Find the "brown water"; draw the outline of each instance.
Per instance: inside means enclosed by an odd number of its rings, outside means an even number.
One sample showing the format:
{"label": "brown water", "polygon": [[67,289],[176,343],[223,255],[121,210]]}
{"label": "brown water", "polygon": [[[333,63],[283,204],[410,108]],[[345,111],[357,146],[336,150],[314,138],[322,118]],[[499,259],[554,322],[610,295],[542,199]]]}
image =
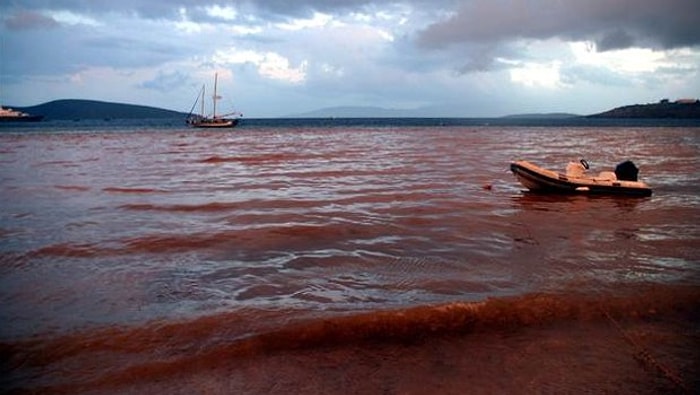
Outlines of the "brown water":
{"label": "brown water", "polygon": [[[700,128],[348,127],[299,127],[240,128],[229,132],[197,132],[173,129],[55,130],[0,134],[0,383],[3,392],[82,393],[384,393],[388,394],[539,393],[683,393],[700,389]],[[525,193],[507,169],[512,160],[523,159],[557,170],[581,156],[587,159],[596,173],[631,158],[655,193],[649,198],[532,195]]]}

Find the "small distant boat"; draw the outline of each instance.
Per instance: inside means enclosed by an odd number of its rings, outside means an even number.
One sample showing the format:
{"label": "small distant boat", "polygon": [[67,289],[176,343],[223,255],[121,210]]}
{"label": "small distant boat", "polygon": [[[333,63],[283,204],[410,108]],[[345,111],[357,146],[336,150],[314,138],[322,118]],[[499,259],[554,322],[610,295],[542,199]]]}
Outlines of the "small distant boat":
{"label": "small distant boat", "polygon": [[[186,123],[192,127],[201,128],[232,128],[238,125],[240,118],[240,113],[235,112],[221,115],[217,115],[216,110],[216,102],[222,98],[218,95],[217,90],[218,74],[215,74],[214,89],[214,93],[212,97],[212,104],[213,110],[211,116],[207,116],[205,112],[205,87],[204,84],[199,95],[186,119]],[[199,114],[193,113],[194,109],[201,99],[201,109]]]}
{"label": "small distant boat", "polygon": [[652,190],[647,184],[638,180],[638,168],[629,160],[616,165],[615,172],[604,171],[595,176],[586,175],[584,171],[589,169],[588,162],[581,158],[580,163],[573,162],[568,165],[566,174],[548,170],[526,161],[518,161],[511,163],[510,169],[522,185],[533,192],[554,193],[579,193],[619,195],[651,196]]}
{"label": "small distant boat", "polygon": [[0,122],[37,122],[43,120],[44,117],[41,115],[30,115],[30,114],[9,108],[5,108],[0,106]]}

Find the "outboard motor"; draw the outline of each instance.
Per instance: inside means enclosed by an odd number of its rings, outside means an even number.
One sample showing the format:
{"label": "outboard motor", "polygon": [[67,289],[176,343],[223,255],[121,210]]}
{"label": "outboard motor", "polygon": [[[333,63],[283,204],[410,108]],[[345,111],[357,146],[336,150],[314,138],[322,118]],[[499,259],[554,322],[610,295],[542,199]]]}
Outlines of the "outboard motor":
{"label": "outboard motor", "polygon": [[615,174],[618,180],[631,181],[638,181],[638,174],[639,170],[638,169],[633,162],[628,160],[617,165],[615,169]]}

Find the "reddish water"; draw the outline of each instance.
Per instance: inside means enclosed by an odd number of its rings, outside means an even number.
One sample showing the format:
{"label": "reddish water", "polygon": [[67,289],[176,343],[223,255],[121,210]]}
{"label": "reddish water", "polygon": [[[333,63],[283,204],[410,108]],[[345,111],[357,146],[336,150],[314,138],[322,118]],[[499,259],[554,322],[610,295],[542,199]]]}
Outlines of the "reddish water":
{"label": "reddish water", "polygon": [[[56,131],[0,134],[0,387],[7,392],[82,393],[416,393],[665,393],[698,391],[700,384],[700,130],[684,128],[539,128],[501,127],[301,128],[242,128],[226,133],[168,130]],[[586,157],[596,173],[626,159],[633,159],[654,191],[652,198],[525,195],[507,168],[511,160],[524,159],[561,171],[569,160]]]}

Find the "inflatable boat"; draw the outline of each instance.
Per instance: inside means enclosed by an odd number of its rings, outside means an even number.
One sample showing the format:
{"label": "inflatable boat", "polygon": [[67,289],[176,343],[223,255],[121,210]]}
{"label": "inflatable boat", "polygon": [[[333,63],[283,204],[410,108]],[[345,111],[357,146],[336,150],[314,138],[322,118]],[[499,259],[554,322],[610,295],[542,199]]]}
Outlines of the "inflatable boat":
{"label": "inflatable boat", "polygon": [[510,169],[522,185],[533,192],[556,193],[581,193],[615,195],[651,196],[652,190],[647,184],[638,180],[638,170],[632,161],[626,161],[617,165],[615,172],[604,171],[594,176],[585,173],[589,168],[588,164],[583,158],[579,163],[573,162],[568,165],[565,174],[545,169],[526,161],[518,161],[511,163]]}

